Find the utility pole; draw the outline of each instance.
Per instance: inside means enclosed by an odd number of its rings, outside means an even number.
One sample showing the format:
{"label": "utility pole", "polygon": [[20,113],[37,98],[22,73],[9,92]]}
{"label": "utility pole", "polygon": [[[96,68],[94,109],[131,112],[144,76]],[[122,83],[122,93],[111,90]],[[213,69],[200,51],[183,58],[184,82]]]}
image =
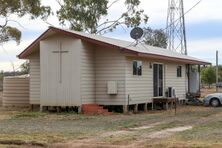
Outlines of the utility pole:
{"label": "utility pole", "polygon": [[216,92],[218,92],[218,49],[216,52]]}

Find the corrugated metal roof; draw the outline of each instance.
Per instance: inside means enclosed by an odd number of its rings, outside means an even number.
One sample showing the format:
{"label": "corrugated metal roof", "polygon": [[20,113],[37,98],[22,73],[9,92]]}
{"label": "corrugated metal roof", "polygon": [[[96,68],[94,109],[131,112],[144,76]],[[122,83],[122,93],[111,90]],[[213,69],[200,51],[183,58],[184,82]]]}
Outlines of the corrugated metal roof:
{"label": "corrugated metal roof", "polygon": [[191,64],[210,64],[210,62],[196,58],[178,53],[176,52],[169,51],[169,50],[157,47],[150,46],[143,43],[138,43],[135,47],[132,43],[132,42],[116,39],[102,36],[98,35],[91,34],[75,31],[68,30],[54,27],[48,27],[50,28],[46,31],[28,47],[17,57],[21,58],[25,58],[23,57],[31,50],[37,45],[38,45],[40,41],[52,31],[62,33],[64,33],[68,35],[72,35],[75,37],[87,40],[88,41],[90,41],[94,43],[102,43],[113,46],[114,48],[118,47],[120,49],[126,49],[133,52],[139,53],[138,56],[147,55],[152,55],[155,57],[165,57],[165,59],[169,59],[171,58],[180,60],[185,61],[185,60],[190,61],[192,61]]}
{"label": "corrugated metal roof", "polygon": [[174,58],[178,58],[190,60],[200,61],[201,62],[208,63],[210,62],[206,61],[200,59],[185,55],[175,52],[167,50],[167,49],[160,48],[158,47],[150,46],[144,43],[138,43],[135,47],[133,43],[128,41],[111,38],[98,35],[84,33],[82,32],[74,31],[63,29],[62,30],[68,31],[68,32],[76,34],[89,38],[103,42],[104,42],[115,45],[120,47],[130,49],[128,50],[134,51],[145,54],[153,54],[162,56],[166,56]]}

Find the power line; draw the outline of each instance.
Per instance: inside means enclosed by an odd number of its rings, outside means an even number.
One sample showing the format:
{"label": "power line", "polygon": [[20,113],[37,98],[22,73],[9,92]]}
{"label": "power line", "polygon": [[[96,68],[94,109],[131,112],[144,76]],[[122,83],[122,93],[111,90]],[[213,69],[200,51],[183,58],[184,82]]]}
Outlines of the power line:
{"label": "power line", "polygon": [[185,15],[187,14],[197,6],[202,0],[199,1],[193,6],[185,13],[184,14],[184,9],[183,0],[169,0],[167,16],[166,34],[167,36],[167,49],[171,51],[178,52],[182,54],[187,55],[187,43],[186,36],[185,19]]}
{"label": "power line", "polygon": [[172,23],[166,27],[167,28],[161,29],[164,31],[174,24],[175,23],[180,20],[180,19],[186,15],[197,6],[203,1],[201,0],[199,0],[197,3],[184,13],[185,14],[181,16]]}
{"label": "power line", "polygon": [[[200,0],[188,10],[182,15],[184,16],[181,16],[169,25],[165,28],[161,30],[165,31],[167,29],[169,29],[167,28],[171,26],[178,21],[183,17],[193,10],[195,7],[199,5],[202,1],[203,0]],[[137,43],[141,45],[147,50],[150,50],[146,47],[148,46],[146,46],[141,42],[145,42],[144,41],[141,41]],[[131,44],[127,47],[131,46],[132,42]]]}

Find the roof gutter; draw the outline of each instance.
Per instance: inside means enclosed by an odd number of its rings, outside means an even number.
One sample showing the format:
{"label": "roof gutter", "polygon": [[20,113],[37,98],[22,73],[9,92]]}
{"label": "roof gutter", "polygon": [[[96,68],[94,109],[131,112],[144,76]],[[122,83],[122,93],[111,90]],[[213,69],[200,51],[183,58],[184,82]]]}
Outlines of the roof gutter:
{"label": "roof gutter", "polygon": [[142,53],[138,53],[138,56],[141,57],[147,57],[155,59],[159,59],[169,61],[180,62],[188,64],[203,65],[211,65],[211,63],[207,62],[200,61],[188,59],[180,58],[176,57],[172,57],[161,55],[149,53],[150,54]]}

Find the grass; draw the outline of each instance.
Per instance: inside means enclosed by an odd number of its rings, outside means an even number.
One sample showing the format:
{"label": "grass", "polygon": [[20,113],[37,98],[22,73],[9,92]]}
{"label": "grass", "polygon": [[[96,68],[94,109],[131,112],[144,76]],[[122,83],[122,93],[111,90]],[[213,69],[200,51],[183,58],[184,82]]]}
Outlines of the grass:
{"label": "grass", "polygon": [[[146,147],[178,147],[182,145],[184,147],[208,147],[212,145],[216,147],[222,146],[222,142],[220,142],[222,138],[222,108],[199,107],[191,106],[186,106],[184,107],[179,107],[176,116],[174,114],[174,110],[143,113],[128,115],[119,114],[108,116],[89,116],[72,113],[44,113],[36,112],[14,111],[8,111],[0,108],[0,141],[9,140],[33,141],[49,145],[62,142],[65,143],[71,140],[80,140],[84,142],[85,139],[92,139],[96,137],[97,142],[101,142],[112,145],[125,145],[140,142],[140,145]],[[174,135],[161,139],[154,139],[146,138],[151,133],[174,127],[189,126],[189,125],[193,126],[193,129],[182,132],[175,133]],[[127,134],[110,136],[101,136],[105,133],[114,131],[127,131]],[[135,131],[129,130],[129,128],[143,126],[148,126],[153,124],[158,123],[152,128]],[[1,148],[7,145],[0,145]]]}
{"label": "grass", "polygon": [[134,141],[137,140],[137,135],[122,135],[120,136],[114,136],[116,137],[112,136],[108,137],[103,140],[105,142],[110,143],[114,145],[122,145],[129,144],[129,143]]}
{"label": "grass", "polygon": [[[18,140],[25,141],[33,141],[44,144],[51,145],[55,143],[65,143],[74,140],[80,140],[87,144],[84,140],[88,139],[93,141],[93,143],[100,142],[110,145],[118,146],[119,145],[135,144],[140,146],[149,147],[222,147],[222,108],[218,108],[187,106],[185,107],[179,107],[176,116],[174,114],[174,110],[143,113],[128,115],[118,114],[110,116],[89,116],[72,113],[48,113],[20,111],[6,110],[0,108],[0,141],[14,141]],[[160,139],[153,139],[147,138],[149,134],[155,132],[171,128],[183,126],[189,126],[190,124],[194,127],[190,130],[176,133],[173,135]],[[135,131],[129,130],[129,128],[144,126],[148,126],[155,123],[159,123],[152,128]],[[105,133],[116,131],[127,131],[127,134],[123,134],[111,136],[101,136]],[[205,94],[214,92],[214,88],[209,90],[204,90]],[[12,147],[9,145],[0,145],[0,147]],[[23,145],[19,147],[25,147]],[[96,141],[94,141],[96,136]]]}
{"label": "grass", "polygon": [[[92,134],[99,132],[118,130],[125,129],[138,126],[147,125],[157,122],[165,121],[168,122],[163,124],[159,126],[159,129],[163,129],[171,126],[180,125],[185,119],[188,123],[190,118],[197,117],[202,117],[209,116],[210,113],[209,110],[204,108],[203,111],[192,112],[192,110],[187,110],[185,111],[181,110],[175,118],[172,112],[162,112],[154,114],[147,114],[125,115],[101,116],[89,116],[73,114],[60,114],[42,113],[38,113],[18,112],[17,114],[13,114],[11,118],[0,121],[0,128],[6,133],[16,133],[16,132],[20,133],[25,132],[23,133],[30,132],[32,133],[37,132],[48,132],[69,133],[78,133],[81,135],[85,133]],[[187,113],[191,112],[192,116]],[[211,112],[217,112],[216,110]]]}
{"label": "grass", "polygon": [[46,113],[36,112],[21,112],[23,113],[19,113],[12,117],[12,119],[17,119],[30,118],[28,119],[32,118],[36,118],[43,117],[47,115]]}
{"label": "grass", "polygon": [[178,127],[182,125],[182,123],[178,121],[170,121],[172,122],[162,124],[155,126],[155,130],[162,130],[170,128]]}
{"label": "grass", "polygon": [[219,142],[222,136],[222,120],[218,120],[220,121],[212,121],[208,123],[196,126],[191,130],[186,131],[179,134],[178,137],[178,138],[186,140],[190,140],[205,141],[213,141],[217,142],[217,139]]}

